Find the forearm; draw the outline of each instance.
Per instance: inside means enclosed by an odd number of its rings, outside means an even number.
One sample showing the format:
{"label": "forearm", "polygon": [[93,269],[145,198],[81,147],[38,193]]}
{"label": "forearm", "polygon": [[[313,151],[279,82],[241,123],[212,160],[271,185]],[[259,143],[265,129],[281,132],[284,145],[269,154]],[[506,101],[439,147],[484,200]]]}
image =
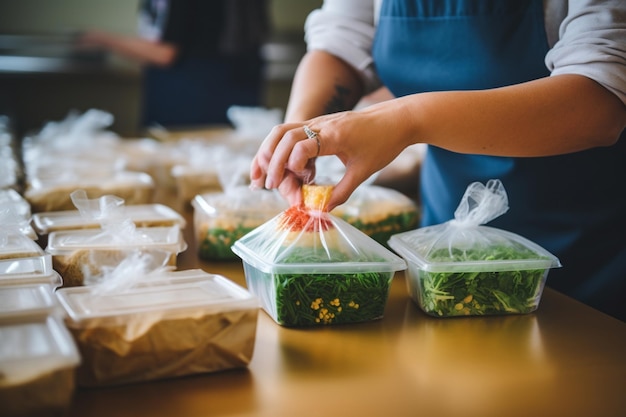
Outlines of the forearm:
{"label": "forearm", "polygon": [[80,40],[80,42],[83,46],[100,47],[128,58],[136,60],[142,63],[147,63],[155,65],[164,66],[170,65],[174,60],[178,52],[176,47],[172,44],[160,42],[155,42],[138,37],[98,31],[92,31],[84,34]]}
{"label": "forearm", "polygon": [[306,54],[298,66],[293,82],[285,119],[286,122],[303,121],[321,115],[350,109],[354,107],[363,94],[363,87],[360,80],[352,68],[340,59],[321,51],[313,51]]}
{"label": "forearm", "polygon": [[422,142],[461,153],[527,157],[556,155],[579,151],[599,146],[608,146],[616,142],[626,125],[626,106],[613,94],[595,82],[585,77],[573,75],[562,75],[497,89],[481,91],[441,92],[418,94],[399,99],[395,105],[389,108],[375,106],[371,111],[400,115],[402,119],[398,128],[405,145]]}

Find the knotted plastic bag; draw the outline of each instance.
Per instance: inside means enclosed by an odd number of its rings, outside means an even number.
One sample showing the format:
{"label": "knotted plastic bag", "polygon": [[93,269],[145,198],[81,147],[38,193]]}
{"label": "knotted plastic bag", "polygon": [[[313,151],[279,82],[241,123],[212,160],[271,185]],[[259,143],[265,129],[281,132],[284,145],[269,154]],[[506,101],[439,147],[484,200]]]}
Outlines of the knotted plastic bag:
{"label": "knotted plastic bag", "polygon": [[508,232],[490,227],[484,225],[507,212],[509,208],[507,194],[500,180],[489,180],[486,185],[479,182],[474,182],[468,186],[454,214],[454,218],[441,224],[422,228],[410,233],[410,241],[418,245],[418,252],[428,260],[454,261],[471,260],[477,251],[489,250],[495,246],[511,246],[516,240],[511,241]]}
{"label": "knotted plastic bag", "polygon": [[339,262],[355,262],[371,260],[372,245],[377,250],[377,245],[367,236],[351,225],[328,212],[327,205],[333,186],[309,185],[303,185],[302,189],[303,199],[303,205],[294,205],[285,210],[247,235],[239,242],[239,246],[244,246],[266,261],[272,263],[323,263],[328,265]]}
{"label": "knotted plastic bag", "polygon": [[500,180],[489,180],[486,185],[476,182],[469,185],[455,213],[455,218],[443,223],[395,235],[390,238],[389,245],[409,262],[409,275],[407,281],[410,295],[423,310],[429,314],[442,316],[529,313],[537,308],[549,269],[560,266],[559,260],[545,249],[518,234],[484,225],[508,211],[508,197]]}
{"label": "knotted plastic bag", "polygon": [[106,268],[118,265],[138,252],[147,253],[158,253],[165,252],[169,255],[162,258],[162,266],[175,264],[177,254],[187,248],[178,225],[167,227],[137,227],[129,216],[124,213],[124,199],[109,195],[90,200],[84,190],[76,190],[71,195],[72,201],[83,217],[91,221],[97,221],[101,228],[91,229],[57,231],[50,234],[46,251],[53,255],[53,265],[63,278],[64,286],[89,285],[100,277]]}

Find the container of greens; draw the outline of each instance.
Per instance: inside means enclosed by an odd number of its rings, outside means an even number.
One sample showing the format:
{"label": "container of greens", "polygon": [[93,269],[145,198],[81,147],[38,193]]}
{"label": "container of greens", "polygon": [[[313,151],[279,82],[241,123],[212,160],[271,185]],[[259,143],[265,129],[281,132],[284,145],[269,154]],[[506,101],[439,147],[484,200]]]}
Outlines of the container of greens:
{"label": "container of greens", "polygon": [[346,202],[333,209],[332,214],[348,222],[381,244],[386,245],[392,235],[414,229],[419,224],[420,213],[417,203],[399,191],[390,188],[369,184],[363,184],[354,191]]}
{"label": "container of greens", "polygon": [[383,317],[391,283],[395,272],[407,268],[404,260],[350,224],[328,213],[324,207],[330,194],[330,186],[303,186],[303,205],[290,207],[235,242],[231,250],[243,260],[247,288],[259,298],[263,310],[279,324],[288,327],[306,327],[363,322],[379,319]]}
{"label": "container of greens", "polygon": [[537,244],[517,234],[483,225],[488,221],[504,213],[508,208],[508,200],[502,184],[497,180],[490,180],[486,186],[476,182],[469,186],[461,203],[455,213],[455,218],[444,223],[394,235],[389,240],[389,246],[408,262],[407,287],[412,299],[426,314],[439,317],[520,314],[531,313],[538,308],[549,269],[561,266],[558,258]]}
{"label": "container of greens", "polygon": [[287,208],[288,204],[277,192],[266,190],[252,190],[247,186],[241,186],[227,188],[223,191],[196,195],[192,202],[194,213],[193,217],[195,237],[197,245],[199,258],[206,260],[230,261],[240,259],[232,252],[231,247],[234,242],[261,225]]}

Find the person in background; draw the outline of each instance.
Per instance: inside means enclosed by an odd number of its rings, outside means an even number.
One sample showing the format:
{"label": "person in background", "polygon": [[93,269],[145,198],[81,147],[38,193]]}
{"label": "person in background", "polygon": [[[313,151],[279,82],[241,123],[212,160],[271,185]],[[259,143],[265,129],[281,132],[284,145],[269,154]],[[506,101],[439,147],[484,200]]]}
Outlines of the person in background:
{"label": "person in background", "polygon": [[[335,187],[329,203],[329,210],[346,200],[359,184],[387,165],[408,146],[424,142],[428,146],[421,166],[419,192],[422,209],[422,227],[451,220],[467,185],[500,178],[508,193],[510,210],[489,225],[517,233],[539,244],[560,258],[563,267],[550,271],[546,285],[620,319],[626,321],[626,104],[626,9],[622,0],[522,0],[513,2],[480,0],[327,0],[307,17],[305,28],[308,49],[296,72],[284,123],[273,128],[258,150],[250,170],[252,186],[278,189],[293,204],[300,202],[300,185],[315,177],[315,157],[323,155],[337,155],[347,170]],[[384,84],[395,97],[359,110],[352,109],[361,96]]]}
{"label": "person in background", "polygon": [[141,0],[139,7],[137,36],[129,36],[97,30],[86,31],[79,36],[78,44],[84,48],[103,48],[144,64],[142,91],[142,126],[147,127],[157,124],[167,127],[174,126],[187,126],[228,123],[227,110],[231,105],[262,106],[263,94],[264,62],[261,55],[261,48],[269,33],[270,25],[266,0]]}

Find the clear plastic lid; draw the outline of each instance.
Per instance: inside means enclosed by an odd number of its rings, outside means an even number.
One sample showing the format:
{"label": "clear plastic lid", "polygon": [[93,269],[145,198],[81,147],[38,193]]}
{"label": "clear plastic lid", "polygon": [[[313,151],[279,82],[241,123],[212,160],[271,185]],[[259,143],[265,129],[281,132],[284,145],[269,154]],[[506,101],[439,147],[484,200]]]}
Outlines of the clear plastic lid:
{"label": "clear plastic lid", "polygon": [[413,263],[421,270],[432,272],[470,272],[527,270],[555,268],[561,266],[559,259],[545,249],[531,241],[519,235],[504,230],[481,225],[473,229],[473,237],[467,246],[467,240],[456,239],[456,245],[452,247],[448,244],[446,223],[419,229],[394,235],[389,240],[390,247],[407,260]]}
{"label": "clear plastic lid", "polygon": [[4,274],[0,273],[0,288],[3,286],[44,284],[50,285],[54,289],[63,285],[63,281],[59,273],[53,270],[50,262],[51,256],[46,254],[46,258],[48,261],[48,268],[49,272],[48,274],[32,272],[24,273],[8,273]]}
{"label": "clear plastic lid", "polygon": [[47,315],[55,310],[59,306],[53,294],[53,289],[51,285],[42,283],[41,284],[6,286],[0,286],[0,323],[10,318],[19,317],[24,317],[40,315]]}
{"label": "clear plastic lid", "polygon": [[78,365],[81,359],[73,339],[59,317],[51,315],[35,317],[28,320],[18,319],[0,324],[0,376],[0,387],[18,385],[55,371],[74,367]]}
{"label": "clear plastic lid", "polygon": [[[176,225],[183,229],[186,225],[185,220],[179,213],[167,206],[160,204],[139,204],[135,205],[126,205],[120,209],[119,216],[129,218],[136,224],[140,226],[167,225],[165,226]],[[94,228],[100,227],[99,223],[82,215],[79,210],[66,210],[62,211],[57,211],[37,213],[32,216],[33,224],[37,233],[42,234],[47,234],[54,231]]]}
{"label": "clear plastic lid", "polygon": [[534,270],[561,267],[559,260],[546,250],[528,239],[514,233],[484,225],[508,211],[508,197],[501,180],[493,179],[484,184],[476,182],[469,184],[454,214],[454,218],[446,222],[394,235],[389,238],[389,246],[419,269],[432,272],[468,272]]}
{"label": "clear plastic lid", "polygon": [[51,232],[49,236],[46,251],[52,255],[64,255],[78,250],[85,249],[121,250],[138,248],[149,249],[158,249],[176,253],[184,251],[187,247],[180,226],[171,226],[169,227],[137,227],[130,236],[117,236],[111,233],[105,233],[99,229],[87,229]]}
{"label": "clear plastic lid", "polygon": [[20,278],[23,277],[48,277],[52,275],[53,271],[51,255],[42,253],[41,255],[10,258],[0,259],[0,280]]}
{"label": "clear plastic lid", "polygon": [[34,241],[21,233],[4,233],[0,232],[0,261],[13,258],[19,258],[37,256],[43,255],[44,253],[43,249]]}
{"label": "clear plastic lid", "polygon": [[111,173],[106,173],[105,175],[87,176],[60,177],[46,178],[32,178],[29,182],[29,187],[25,194],[27,199],[33,194],[37,194],[38,190],[44,191],[51,188],[62,187],[85,188],[94,187],[105,190],[115,190],[118,186],[131,187],[150,187],[154,186],[154,182],[151,176],[143,172],[125,171],[118,171]]}
{"label": "clear plastic lid", "polygon": [[102,324],[108,319],[114,323],[119,324],[140,318],[144,323],[173,317],[190,316],[200,314],[211,314],[228,311],[258,308],[258,300],[245,289],[223,276],[211,274],[199,269],[181,271],[170,271],[158,279],[147,280],[133,287],[111,292],[103,292],[96,286],[64,288],[59,289],[56,294],[62,305],[73,322],[73,327],[87,327],[94,323]]}

